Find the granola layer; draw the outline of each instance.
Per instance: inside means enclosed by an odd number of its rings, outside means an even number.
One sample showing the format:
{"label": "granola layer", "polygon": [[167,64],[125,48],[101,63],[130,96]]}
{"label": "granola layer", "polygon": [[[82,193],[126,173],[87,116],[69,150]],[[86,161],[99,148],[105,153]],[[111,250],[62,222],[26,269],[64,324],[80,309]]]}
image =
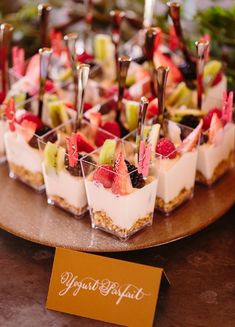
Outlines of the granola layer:
{"label": "granola layer", "polygon": [[15,177],[19,179],[25,183],[36,189],[40,189],[44,184],[43,176],[41,172],[38,172],[34,173],[26,169],[25,168],[25,167],[14,164],[16,163],[9,162],[10,172],[14,174],[14,178]]}
{"label": "granola layer", "polygon": [[227,172],[231,167],[234,163],[234,153],[235,152],[231,151],[227,159],[223,159],[216,167],[212,176],[210,179],[208,179],[199,171],[196,172],[196,181],[208,186],[212,185],[215,182]]}
{"label": "granola layer", "polygon": [[130,229],[123,228],[119,226],[114,224],[112,219],[103,211],[98,211],[94,212],[93,210],[92,218],[92,222],[95,227],[108,231],[113,234],[118,236],[122,238],[128,238],[128,237],[144,227],[144,226],[149,225],[153,222],[152,221],[153,214],[148,214],[142,218],[139,218]]}
{"label": "granola layer", "polygon": [[165,213],[169,213],[184,202],[190,198],[193,194],[193,188],[187,189],[185,188],[181,190],[181,191],[174,199],[168,202],[165,202],[162,198],[158,197],[156,197],[155,206],[156,209]]}
{"label": "granola layer", "polygon": [[78,208],[68,203],[66,200],[59,196],[55,195],[50,195],[48,196],[50,200],[53,204],[62,208],[67,211],[71,212],[73,214],[78,216],[81,215],[87,211],[88,206],[86,205],[80,208]]}

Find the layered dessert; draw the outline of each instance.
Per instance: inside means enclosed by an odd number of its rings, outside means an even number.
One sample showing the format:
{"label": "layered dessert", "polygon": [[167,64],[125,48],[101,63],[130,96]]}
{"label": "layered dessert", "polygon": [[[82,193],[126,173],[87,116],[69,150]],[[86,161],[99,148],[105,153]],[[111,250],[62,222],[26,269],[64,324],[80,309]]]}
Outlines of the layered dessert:
{"label": "layered dessert", "polygon": [[[87,200],[80,161],[83,156],[86,155],[87,160],[92,162],[91,158],[87,155],[103,144],[105,140],[109,140],[115,143],[114,136],[98,128],[83,121],[81,128],[76,132],[68,134],[61,133],[60,129],[64,129],[63,125],[49,133],[39,140],[39,145],[43,153],[43,163],[42,168],[48,202],[49,204],[57,206],[77,216],[81,216],[87,209]],[[50,134],[57,133],[57,141],[54,143],[45,141],[51,139]]]}
{"label": "layered dessert", "polygon": [[[23,182],[36,190],[40,191],[44,190],[44,184],[41,165],[42,161],[42,156],[38,147],[38,139],[53,129],[44,123],[41,118],[25,110],[18,110],[14,112],[11,112],[11,118],[7,114],[7,118],[10,129],[5,133],[4,138],[6,150],[6,154],[9,165],[10,173],[10,177],[21,180]],[[69,120],[66,109],[61,108],[64,110],[63,115],[61,111],[58,113]],[[57,135],[51,134],[52,140],[55,141]]]}
{"label": "layered dessert", "polygon": [[[130,236],[146,226],[152,224],[157,185],[157,180],[156,173],[151,172],[145,179],[142,173],[139,173],[137,167],[133,161],[133,157],[128,150],[126,151],[121,147],[107,141],[97,154],[99,157],[95,165],[87,161],[86,156],[82,160],[82,165],[89,208],[93,228],[97,228],[117,236],[122,239],[128,239]],[[128,153],[128,157],[125,158],[125,153]]]}
{"label": "layered dessert", "polygon": [[[6,133],[7,129],[7,125],[6,120],[2,117],[1,116],[1,111],[0,113],[0,164],[6,161],[5,147],[4,142],[4,134]],[[0,109],[1,110],[1,107]]]}
{"label": "layered dessert", "polygon": [[156,152],[158,156],[157,161],[159,160],[159,154],[161,158],[161,164],[159,170],[159,182],[155,204],[155,208],[167,215],[187,200],[193,197],[196,172],[196,168],[198,152],[197,147],[200,138],[202,127],[202,120],[196,129],[191,130],[168,120],[167,133],[166,132],[166,127],[164,127],[166,136],[159,139],[156,146]]}
{"label": "layered dessert", "polygon": [[197,171],[196,180],[199,182],[209,186],[216,182],[219,178],[225,174],[234,164],[234,152],[235,130],[235,126],[232,121],[232,108],[228,109],[225,105],[221,111],[215,109],[210,111],[204,118],[204,128],[203,139],[198,149]]}

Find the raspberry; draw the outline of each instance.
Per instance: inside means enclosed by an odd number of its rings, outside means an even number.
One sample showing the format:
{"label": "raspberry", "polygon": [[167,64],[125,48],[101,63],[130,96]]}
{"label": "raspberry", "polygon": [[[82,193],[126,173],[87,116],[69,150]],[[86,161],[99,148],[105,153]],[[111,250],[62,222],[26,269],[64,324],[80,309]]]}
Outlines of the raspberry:
{"label": "raspberry", "polygon": [[176,153],[174,144],[168,139],[167,138],[163,138],[159,140],[156,147],[156,151],[157,153],[162,155],[166,157],[168,156],[169,159],[174,159],[176,157]]}
{"label": "raspberry", "polygon": [[221,110],[217,108],[212,108],[214,109],[211,109],[203,119],[203,130],[206,130],[210,128],[211,120],[214,113],[216,113],[219,119],[222,115],[222,111]]}

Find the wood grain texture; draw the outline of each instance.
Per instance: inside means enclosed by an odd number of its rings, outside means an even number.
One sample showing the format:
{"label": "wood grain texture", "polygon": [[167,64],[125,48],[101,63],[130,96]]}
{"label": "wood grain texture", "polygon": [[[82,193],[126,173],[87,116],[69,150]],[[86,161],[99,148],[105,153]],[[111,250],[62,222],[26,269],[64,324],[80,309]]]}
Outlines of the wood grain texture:
{"label": "wood grain texture", "polygon": [[28,187],[15,180],[11,180],[8,176],[8,171],[7,166],[1,166],[0,171],[1,195],[0,198],[0,227],[5,230],[17,236],[37,243],[54,247],[63,247],[90,252],[116,252],[129,251],[147,248],[164,244],[189,236],[201,230],[214,222],[227,212],[234,205],[235,199],[235,169],[232,170],[210,189],[200,186],[196,186],[194,198],[182,206],[173,213],[169,217],[165,217],[159,214],[155,215],[153,226],[149,227],[135,235],[128,242],[123,242],[101,231],[93,230],[90,225],[90,220],[88,215],[78,220],[60,209],[47,205],[45,194],[37,194]]}

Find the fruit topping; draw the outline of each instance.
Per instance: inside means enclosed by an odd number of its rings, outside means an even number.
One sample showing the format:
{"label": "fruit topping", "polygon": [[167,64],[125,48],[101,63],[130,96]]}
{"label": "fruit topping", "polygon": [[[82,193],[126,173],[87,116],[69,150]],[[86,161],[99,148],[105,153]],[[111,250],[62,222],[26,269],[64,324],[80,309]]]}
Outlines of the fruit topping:
{"label": "fruit topping", "polygon": [[99,163],[102,164],[108,164],[112,165],[114,161],[114,155],[117,143],[116,140],[110,139],[109,139],[105,141],[100,151],[99,159]]}
{"label": "fruit topping", "polygon": [[125,105],[125,107],[126,120],[128,127],[129,131],[133,131],[136,127],[137,129],[138,122],[139,104],[139,102],[131,101],[127,101]]}
{"label": "fruit topping", "polygon": [[64,158],[64,162],[65,168],[72,176],[82,176],[82,172],[80,160],[82,157],[82,155],[78,154],[78,158],[76,159],[78,159],[75,165],[73,166],[75,167],[71,167],[69,163],[69,158],[67,153]]}
{"label": "fruit topping", "polygon": [[36,124],[36,130],[37,130],[43,127],[43,124],[40,118],[29,112],[24,112],[22,115],[21,114],[17,120],[18,123],[21,124],[22,124],[23,121],[28,121],[32,122]]}
{"label": "fruit topping", "polygon": [[102,116],[100,112],[89,112],[88,118],[89,118],[91,124],[97,127],[98,127],[102,124],[101,123]]}
{"label": "fruit topping", "polygon": [[211,109],[203,119],[203,130],[206,130],[210,128],[212,117],[215,112],[220,119],[222,115],[222,111],[221,110],[217,108],[212,108],[214,109]]}
{"label": "fruit topping", "polygon": [[159,137],[160,133],[160,124],[155,124],[153,125],[152,125],[148,133],[147,140],[146,139],[147,143],[147,144],[151,144],[151,148],[153,153],[153,155],[155,155],[155,151]]}
{"label": "fruit topping", "polygon": [[216,79],[218,84],[218,75],[220,72],[222,68],[222,63],[216,60],[211,60],[206,64],[204,68],[204,72],[203,76],[204,82],[206,85],[207,86],[215,85]]}
{"label": "fruit topping", "polygon": [[178,124],[169,120],[167,126],[167,134],[170,140],[175,144],[181,144],[181,129]]}
{"label": "fruit topping", "polygon": [[146,118],[149,119],[157,116],[158,114],[158,100],[159,99],[155,98],[151,101],[150,101],[147,109]]}
{"label": "fruit topping", "polygon": [[211,120],[211,122],[208,136],[208,140],[210,144],[215,144],[219,143],[221,134],[222,134],[223,130],[223,125],[221,120],[218,116],[217,113],[213,113]]}
{"label": "fruit topping", "polygon": [[19,133],[23,136],[24,140],[28,143],[32,138],[36,130],[37,124],[31,121],[23,120],[21,124],[19,129]]}
{"label": "fruit topping", "polygon": [[145,186],[145,181],[142,173],[138,173],[138,171],[136,167],[128,162],[129,161],[125,160],[126,166],[127,164],[128,173],[130,173],[131,182],[133,187],[136,188],[141,188]]}
{"label": "fruit topping", "polygon": [[181,144],[177,149],[177,152],[181,154],[191,151],[196,147],[199,142],[202,130],[203,120],[200,120],[200,122],[196,128],[185,138]]}
{"label": "fruit topping", "polygon": [[52,127],[54,128],[60,125],[61,124],[66,122],[69,118],[67,110],[63,102],[59,101],[52,101],[48,102],[48,108]]}
{"label": "fruit topping", "polygon": [[156,151],[157,153],[163,155],[161,156],[168,157],[169,159],[173,159],[175,158],[177,154],[175,150],[175,145],[167,138],[161,138],[158,142],[156,147]]}
{"label": "fruit topping", "polygon": [[190,103],[192,98],[192,91],[186,86],[185,82],[180,82],[182,83],[179,83],[171,94],[168,98],[166,102],[167,106],[175,106],[179,107],[183,105],[187,106],[191,104]]}
{"label": "fruit topping", "polygon": [[97,147],[101,147],[104,143],[106,140],[115,138],[115,136],[110,135],[105,132],[101,130],[98,130],[96,134],[95,140],[95,144]]}
{"label": "fruit topping", "polygon": [[94,181],[98,183],[100,183],[106,188],[111,188],[114,179],[115,173],[114,175],[114,171],[112,167],[108,165],[103,165],[99,167],[98,167],[94,173],[93,178]]}
{"label": "fruit topping", "polygon": [[102,129],[103,129],[113,135],[120,138],[121,136],[121,132],[119,124],[115,121],[106,122],[102,125]]}
{"label": "fruit topping", "polygon": [[47,175],[48,174],[51,172],[56,172],[57,162],[57,153],[58,149],[57,145],[50,142],[48,142],[45,147],[44,152],[44,164]]}
{"label": "fruit topping", "polygon": [[180,122],[183,125],[185,125],[192,128],[196,128],[199,123],[199,117],[192,114],[188,115],[183,116]]}
{"label": "fruit topping", "polygon": [[124,160],[124,156],[122,150],[119,154],[117,161],[115,163],[115,167],[114,169],[116,173],[113,182],[112,187],[112,191],[114,194],[121,195],[126,195],[132,192],[132,185],[130,177],[128,173],[127,165],[126,164]]}
{"label": "fruit topping", "polygon": [[78,151],[80,152],[84,152],[89,153],[95,150],[95,148],[91,145],[86,137],[79,132],[77,132],[76,135],[77,139],[77,143]]}

